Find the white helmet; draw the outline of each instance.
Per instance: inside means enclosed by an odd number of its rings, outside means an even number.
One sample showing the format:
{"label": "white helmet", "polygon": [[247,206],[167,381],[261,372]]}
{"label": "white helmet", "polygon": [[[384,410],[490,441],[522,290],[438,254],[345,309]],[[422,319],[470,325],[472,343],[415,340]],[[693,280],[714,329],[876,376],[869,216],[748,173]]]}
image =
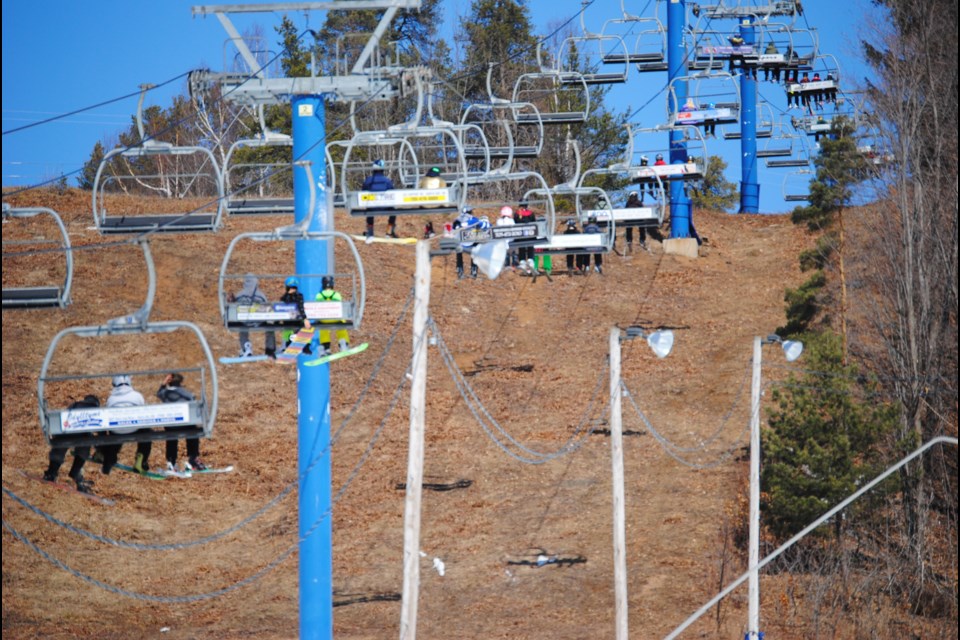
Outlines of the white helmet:
{"label": "white helmet", "polygon": [[514,213],[512,207],[508,206],[503,206],[500,211],[500,216],[503,217],[514,218]]}
{"label": "white helmet", "polygon": [[131,385],[131,379],[129,375],[117,375],[112,377],[112,386],[116,387],[124,385]]}

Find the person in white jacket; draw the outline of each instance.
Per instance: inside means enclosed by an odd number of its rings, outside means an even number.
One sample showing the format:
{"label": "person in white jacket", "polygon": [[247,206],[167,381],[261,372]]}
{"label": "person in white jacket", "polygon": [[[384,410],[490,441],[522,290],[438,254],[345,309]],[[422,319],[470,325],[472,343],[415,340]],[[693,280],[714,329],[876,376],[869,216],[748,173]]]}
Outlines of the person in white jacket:
{"label": "person in white jacket", "polygon": [[[145,405],[144,397],[132,387],[131,377],[127,375],[115,375],[112,380],[112,389],[106,403],[106,408],[123,407],[137,407]],[[152,442],[144,441],[138,443],[134,467],[140,473],[146,473],[149,469],[147,464]],[[105,446],[104,457],[104,466],[108,467],[107,462],[111,459],[115,463],[117,459],[121,445],[112,445],[108,451]]]}

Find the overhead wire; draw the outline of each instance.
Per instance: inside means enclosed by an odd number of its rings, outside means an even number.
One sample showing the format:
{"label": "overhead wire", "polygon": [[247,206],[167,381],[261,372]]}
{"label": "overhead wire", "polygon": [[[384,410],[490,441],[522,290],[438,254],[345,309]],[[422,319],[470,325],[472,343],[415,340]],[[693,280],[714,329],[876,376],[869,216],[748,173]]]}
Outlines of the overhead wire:
{"label": "overhead wire", "polygon": [[[3,137],[4,136],[53,122],[75,115],[137,96],[142,94],[142,89],[134,92],[84,107],[67,112],[61,113],[11,129],[2,132]],[[150,91],[161,88],[188,75],[191,72],[187,71],[162,82],[148,90]],[[72,175],[75,171],[65,175]]]}

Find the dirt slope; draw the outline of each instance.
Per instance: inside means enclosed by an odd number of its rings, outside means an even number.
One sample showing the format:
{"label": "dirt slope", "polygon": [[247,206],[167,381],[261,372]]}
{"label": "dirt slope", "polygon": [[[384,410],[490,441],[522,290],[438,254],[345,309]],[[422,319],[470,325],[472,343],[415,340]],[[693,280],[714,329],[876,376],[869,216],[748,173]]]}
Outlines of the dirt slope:
{"label": "dirt slope", "polygon": [[[469,484],[468,488],[424,492],[422,534],[423,566],[418,629],[420,638],[610,638],[614,627],[609,441],[601,409],[606,397],[607,336],[611,325],[671,326],[677,334],[672,356],[658,361],[641,342],[624,343],[623,379],[656,431],[684,448],[712,439],[704,452],[686,454],[686,465],[669,456],[625,400],[628,552],[631,636],[661,638],[716,592],[720,580],[721,530],[729,520],[743,469],[751,339],[782,324],[783,289],[801,281],[795,258],[809,240],[785,218],[702,213],[696,224],[708,241],[698,261],[664,255],[655,242],[652,253],[608,257],[604,276],[529,279],[509,272],[496,281],[457,281],[452,257],[433,260],[431,310],[441,338],[492,417],[529,452],[556,452],[586,425],[595,432],[575,440],[574,450],[540,465],[524,464],[495,444],[477,423],[453,384],[438,347],[429,350],[426,467],[427,482]],[[236,465],[235,474],[155,483],[130,474],[87,471],[98,493],[118,503],[107,508],[27,479],[18,470],[43,471],[47,452],[36,417],[36,378],[50,338],[58,330],[131,312],[142,303],[146,281],[139,249],[123,247],[77,253],[73,303],[66,311],[3,311],[3,487],[57,518],[103,537],[146,543],[192,541],[239,523],[275,497],[279,504],[237,531],[209,544],[167,551],[115,548],[52,525],[5,494],[4,520],[32,543],[78,572],[120,590],[159,596],[199,595],[228,587],[267,568],[296,542],[296,497],[280,493],[296,476],[296,371],[274,364],[219,367],[221,408],[214,439],[202,445],[208,463]],[[350,482],[334,510],[334,626],[338,638],[389,638],[397,636],[402,578],[403,481],[406,474],[408,387],[384,421],[411,354],[409,315],[375,379],[333,449],[333,491]],[[133,598],[97,587],[51,564],[6,531],[3,544],[3,628],[6,637],[287,638],[298,635],[297,554],[254,581],[210,600],[173,604]],[[152,245],[160,278],[153,318],[190,320],[202,327],[216,355],[234,355],[237,339],[222,328],[216,305],[217,275],[225,247],[235,233],[279,226],[282,219],[229,219],[223,233],[159,238]],[[334,430],[350,411],[381,355],[412,288],[414,248],[377,244],[360,247],[369,285],[365,326],[352,337],[372,344],[366,353],[331,366]],[[186,335],[159,339],[73,340],[55,360],[56,373],[193,366],[200,354]],[[47,205],[64,214],[76,246],[103,241],[93,230],[85,193],[10,197],[12,206]],[[718,620],[713,612],[685,637],[733,637],[742,633],[746,594],[739,592],[726,602]],[[293,267],[292,246],[260,245],[251,247],[236,272],[286,273]],[[16,284],[58,265],[56,255],[3,266],[4,285]],[[162,376],[140,376],[135,384],[150,399]],[[423,220],[402,217],[400,233],[416,236]],[[338,228],[359,233],[363,220],[338,217]],[[769,596],[770,632],[778,628],[775,595]],[[541,554],[560,560],[541,567],[529,565]],[[338,271],[348,270],[345,252],[338,251]],[[445,563],[443,577],[433,567],[433,557]],[[127,446],[120,461],[130,463],[134,450]],[[163,447],[157,446],[151,462],[160,464]],[[599,400],[585,413],[599,384]],[[513,445],[514,454],[538,458]],[[727,565],[724,582],[737,572]]]}

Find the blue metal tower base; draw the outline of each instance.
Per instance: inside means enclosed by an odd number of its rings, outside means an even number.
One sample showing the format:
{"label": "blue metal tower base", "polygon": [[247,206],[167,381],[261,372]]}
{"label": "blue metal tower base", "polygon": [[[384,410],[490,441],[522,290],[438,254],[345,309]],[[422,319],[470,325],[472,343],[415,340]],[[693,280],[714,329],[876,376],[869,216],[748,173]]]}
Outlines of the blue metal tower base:
{"label": "blue metal tower base", "polygon": [[[333,637],[331,474],[330,435],[330,389],[329,366],[304,367],[302,360],[298,364],[298,469],[301,479],[299,489],[299,534],[301,539],[299,553],[300,639],[328,639]],[[325,193],[325,110],[322,96],[297,96],[292,101],[293,157],[312,162],[312,174],[319,195]],[[329,274],[327,262],[327,240],[298,240],[296,244],[295,271],[299,274]],[[299,222],[309,215],[310,189],[305,172],[294,171],[295,220]],[[316,197],[316,210],[309,231],[326,231],[326,197]],[[306,300],[313,300],[321,288],[318,278],[301,278],[301,292]]]}

